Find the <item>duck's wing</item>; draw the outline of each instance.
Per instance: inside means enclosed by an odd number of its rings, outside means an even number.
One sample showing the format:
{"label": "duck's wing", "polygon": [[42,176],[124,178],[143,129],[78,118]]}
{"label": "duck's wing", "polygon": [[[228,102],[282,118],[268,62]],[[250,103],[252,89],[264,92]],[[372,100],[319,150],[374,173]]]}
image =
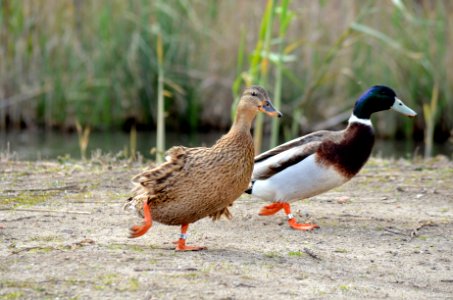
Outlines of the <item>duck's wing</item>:
{"label": "duck's wing", "polygon": [[127,200],[123,207],[126,210],[130,209],[136,211],[143,217],[143,204],[145,201],[149,203],[158,197],[157,195],[165,189],[174,185],[181,176],[186,176],[186,173],[192,163],[199,155],[203,156],[203,152],[208,148],[201,147],[195,148],[189,148],[181,146],[177,146],[169,149],[165,154],[166,161],[162,164],[157,166],[153,166],[143,171],[132,178],[132,182],[134,185],[132,192],[134,195]]}
{"label": "duck's wing", "polygon": [[201,153],[207,149],[202,147],[194,148],[189,148],[180,146],[176,146],[168,150],[165,157],[166,162],[156,167],[144,171],[133,178],[132,181],[138,189],[144,189],[153,194],[162,190],[167,186],[171,186],[177,179],[179,175],[183,175],[189,167],[186,165],[190,164],[194,156],[201,154]]}
{"label": "duck's wing", "polygon": [[325,141],[329,139],[338,139],[338,133],[330,131],[318,131],[290,141],[267,151],[255,157],[255,164],[252,177],[252,180],[264,180],[271,177],[277,173],[293,165],[298,163],[317,151],[320,145]]}
{"label": "duck's wing", "polygon": [[293,148],[306,145],[312,142],[322,142],[327,138],[335,134],[335,132],[324,130],[318,131],[308,134],[285,143],[280,145],[260,154],[255,157],[255,163],[258,163],[276,155],[282,152],[287,151]]}

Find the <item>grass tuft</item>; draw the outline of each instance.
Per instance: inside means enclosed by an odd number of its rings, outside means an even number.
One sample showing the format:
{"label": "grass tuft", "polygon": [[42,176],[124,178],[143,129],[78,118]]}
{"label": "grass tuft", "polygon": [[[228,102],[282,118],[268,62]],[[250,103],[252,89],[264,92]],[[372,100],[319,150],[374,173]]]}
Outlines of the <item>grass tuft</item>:
{"label": "grass tuft", "polygon": [[[347,117],[357,96],[373,84],[385,84],[394,88],[400,98],[420,113],[416,119],[402,118],[392,113],[376,115],[377,133],[386,137],[425,138],[427,157],[433,140],[446,141],[453,126],[453,105],[450,100],[453,91],[451,25],[453,11],[451,2],[446,0],[432,1],[345,1],[340,3],[325,1],[297,3],[290,0],[268,0],[265,5],[257,5],[252,1],[228,1],[176,0],[170,4],[165,1],[51,1],[1,1],[0,9],[0,130],[15,127],[75,128],[76,120],[93,130],[129,127],[131,122],[141,128],[155,130],[159,124],[160,139],[158,157],[165,147],[163,121],[167,130],[226,129],[230,123],[230,88],[236,100],[243,85],[259,84],[271,91],[277,108],[283,112],[285,119],[273,120],[270,128],[258,117],[254,132],[257,151],[266,149],[261,136],[270,130],[272,146],[289,139],[323,125],[326,119],[337,120],[328,127],[339,126]],[[81,132],[81,153],[89,137]]]}

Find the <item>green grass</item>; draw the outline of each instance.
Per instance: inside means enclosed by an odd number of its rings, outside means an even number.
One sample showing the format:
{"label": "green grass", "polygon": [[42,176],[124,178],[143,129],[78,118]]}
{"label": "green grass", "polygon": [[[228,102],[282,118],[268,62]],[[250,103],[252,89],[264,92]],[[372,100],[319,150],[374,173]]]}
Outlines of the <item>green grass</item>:
{"label": "green grass", "polygon": [[0,299],[3,300],[9,300],[20,299],[24,296],[23,292],[17,291],[13,292],[11,292],[1,295],[0,294]]}
{"label": "green grass", "polygon": [[343,248],[338,248],[333,251],[336,253],[348,253],[349,251],[347,249]]}
{"label": "green grass", "polygon": [[345,285],[340,285],[339,287],[340,291],[345,292],[346,292],[350,291],[351,287],[348,285],[347,285],[343,284]]}
{"label": "green grass", "polygon": [[[0,287],[5,288],[16,289],[20,289],[24,290],[31,289],[38,292],[42,292],[46,290],[40,283],[29,280],[17,281],[19,280],[10,280],[0,279]],[[0,294],[0,299],[22,299],[24,295],[23,296],[23,292],[19,291],[15,291],[8,293],[1,295]]]}
{"label": "green grass", "polygon": [[30,241],[35,241],[52,242],[62,242],[63,240],[60,236],[54,235],[46,235],[42,236],[32,236],[30,239]]}
{"label": "green grass", "polygon": [[9,196],[5,197],[5,196],[0,197],[2,205],[9,206],[17,207],[22,206],[32,206],[37,205],[46,201],[57,193],[54,191],[47,191],[45,192],[42,191],[38,192],[21,192],[13,196]]}
{"label": "green grass", "polygon": [[304,255],[304,253],[300,251],[290,251],[288,254],[288,256],[293,257],[300,257]]}
{"label": "green grass", "polygon": [[115,283],[119,281],[120,279],[118,274],[105,274],[100,277],[100,280],[104,285],[109,286],[110,286]]}
{"label": "green grass", "polygon": [[[107,248],[111,250],[125,250],[134,252],[139,253],[156,249],[156,247],[152,245],[142,245],[126,244],[112,243],[107,245]],[[155,262],[152,262],[152,264],[155,264]]]}
{"label": "green grass", "polygon": [[280,253],[273,251],[269,252],[264,253],[264,256],[268,258],[279,258],[283,256]]}
{"label": "green grass", "polygon": [[424,241],[427,241],[428,240],[428,236],[424,235],[419,235],[418,234],[417,239]]}
{"label": "green grass", "polygon": [[[266,5],[257,5],[252,1],[222,1],[176,0],[171,3],[165,1],[123,0],[85,2],[81,1],[10,1],[0,1],[0,33],[3,41],[0,46],[0,99],[8,99],[0,103],[0,130],[8,124],[19,127],[21,122],[46,127],[74,128],[77,120],[83,128],[104,129],[136,126],[140,128],[155,129],[157,121],[164,119],[166,130],[226,128],[230,121],[231,87],[236,98],[244,85],[259,84],[270,90],[277,108],[283,112],[285,118],[271,121],[272,145],[294,137],[314,128],[322,121],[350,111],[355,99],[368,87],[375,84],[385,84],[394,88],[400,98],[420,114],[415,120],[402,117],[392,113],[376,115],[373,119],[379,126],[377,132],[381,136],[410,138],[424,134],[428,147],[436,136],[440,140],[453,126],[453,102],[449,101],[453,89],[452,58],[451,21],[453,13],[449,0],[423,1],[320,1],[298,3],[288,0],[268,0]],[[260,149],[267,127],[261,115],[255,129],[256,147]],[[159,144],[163,149],[164,139]]]}
{"label": "green grass", "polygon": [[128,281],[128,290],[131,291],[137,291],[140,287],[140,283],[138,279],[136,278],[130,278]]}

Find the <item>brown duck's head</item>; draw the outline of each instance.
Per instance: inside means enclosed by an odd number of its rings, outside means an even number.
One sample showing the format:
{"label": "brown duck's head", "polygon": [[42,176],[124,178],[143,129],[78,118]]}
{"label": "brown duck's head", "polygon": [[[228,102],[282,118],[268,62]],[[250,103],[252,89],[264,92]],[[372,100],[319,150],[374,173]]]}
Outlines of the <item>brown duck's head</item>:
{"label": "brown duck's head", "polygon": [[252,86],[245,89],[241,97],[240,103],[241,109],[246,109],[252,111],[258,111],[263,112],[273,117],[277,116],[280,117],[282,116],[282,113],[275,109],[272,104],[270,99],[265,89],[259,86]]}

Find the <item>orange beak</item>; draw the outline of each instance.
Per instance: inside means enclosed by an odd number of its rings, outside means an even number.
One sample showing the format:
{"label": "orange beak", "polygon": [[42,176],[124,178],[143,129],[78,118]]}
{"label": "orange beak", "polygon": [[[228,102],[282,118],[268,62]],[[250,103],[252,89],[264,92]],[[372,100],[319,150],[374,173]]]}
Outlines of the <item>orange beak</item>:
{"label": "orange beak", "polygon": [[270,100],[263,100],[260,107],[259,106],[259,111],[263,112],[272,117],[282,117],[282,113],[275,109],[272,104]]}

